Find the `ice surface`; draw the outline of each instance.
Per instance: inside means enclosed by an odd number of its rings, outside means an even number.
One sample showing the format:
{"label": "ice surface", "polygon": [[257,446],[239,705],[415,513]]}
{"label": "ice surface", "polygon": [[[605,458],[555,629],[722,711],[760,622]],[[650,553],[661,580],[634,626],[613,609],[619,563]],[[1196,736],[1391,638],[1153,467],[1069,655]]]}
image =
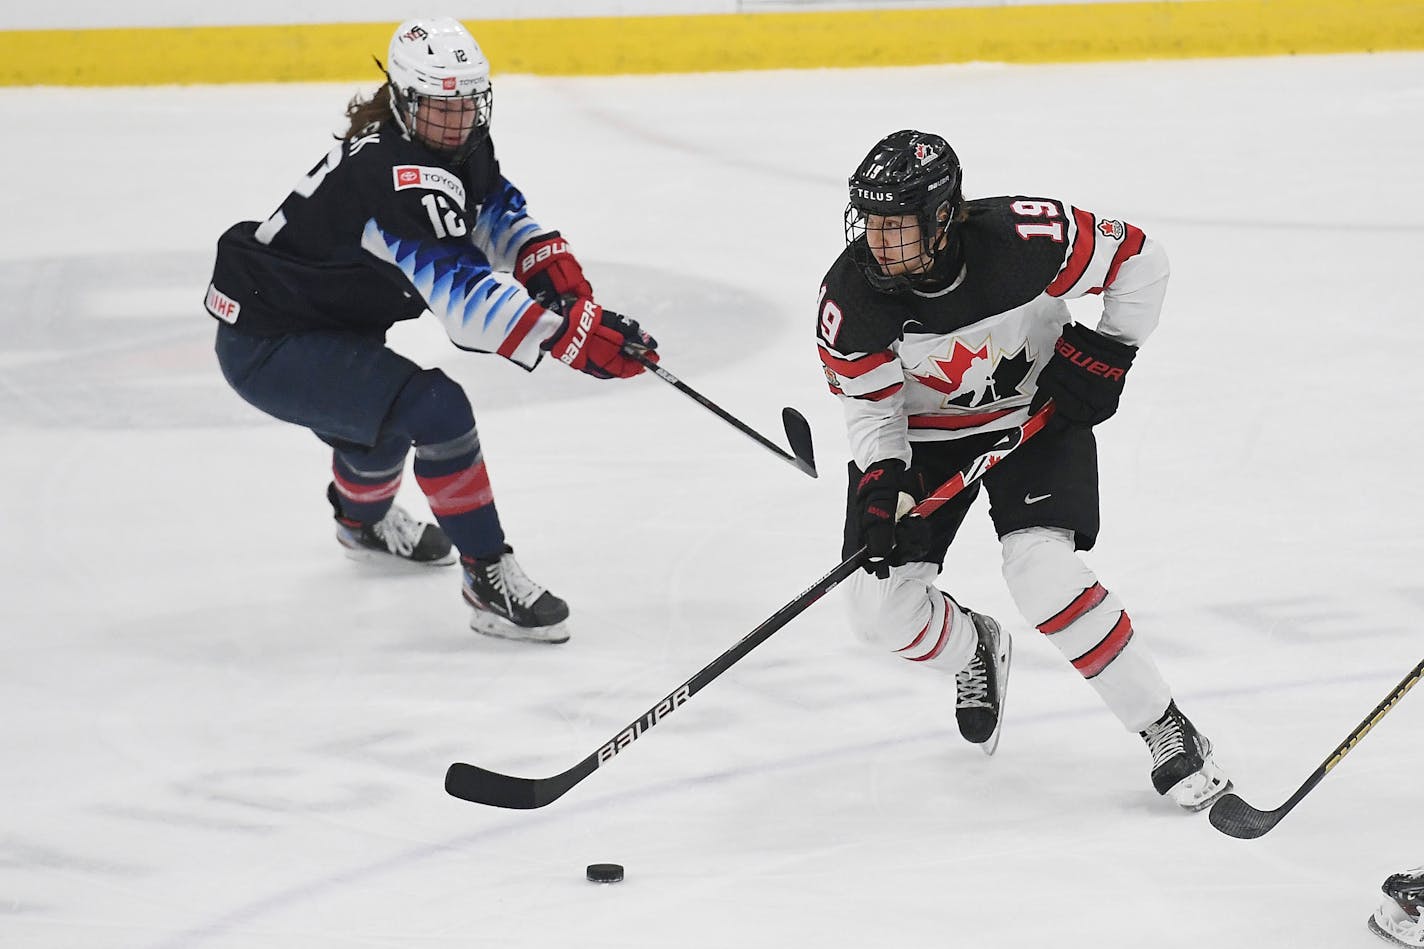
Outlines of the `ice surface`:
{"label": "ice surface", "polygon": [[[573,604],[572,641],[549,649],[470,635],[453,570],[386,574],[342,559],[323,497],[330,457],[313,437],[250,410],[220,380],[201,303],[215,238],[233,220],[264,217],[327,148],[350,86],[0,91],[0,430],[7,448],[0,463],[0,946],[165,949],[390,947],[1059,946],[1125,949],[1371,946],[1364,924],[1385,874],[1420,862],[1424,697],[1409,696],[1269,838],[1236,842],[1155,797],[1145,749],[1011,606],[984,511],[972,515],[943,578],[957,598],[1003,619],[1018,640],[1004,739],[993,760],[956,738],[950,681],[858,644],[834,595],[813,608],[570,795],[541,812],[487,810],[445,796],[440,779],[453,759],[535,777],[563,770],[598,746],[837,562],[846,441],[815,357],[812,330],[818,281],[840,247],[844,178],[876,138],[903,126],[942,132],[961,153],[969,194],[1042,193],[1134,221],[1167,245],[1175,268],[1163,323],[1134,367],[1121,414],[1102,429],[1104,536],[1091,558],[1249,802],[1278,805],[1424,653],[1418,361],[1424,338],[1417,279],[1424,253],[1424,55],[1041,67],[981,66],[592,80],[497,78],[496,136],[505,172],[528,193],[534,215],[570,238],[606,304],[639,317],[661,339],[666,367],[733,413],[778,439],[780,406],[801,408],[815,431],[822,479],[809,481],[656,379],[603,384],[547,363],[530,376],[497,358],[456,352],[431,320],[398,328],[393,344],[459,379],[471,393],[502,515],[526,569]],[[582,868],[606,860],[628,867],[624,884],[590,886]],[[401,498],[426,511],[412,478]]]}

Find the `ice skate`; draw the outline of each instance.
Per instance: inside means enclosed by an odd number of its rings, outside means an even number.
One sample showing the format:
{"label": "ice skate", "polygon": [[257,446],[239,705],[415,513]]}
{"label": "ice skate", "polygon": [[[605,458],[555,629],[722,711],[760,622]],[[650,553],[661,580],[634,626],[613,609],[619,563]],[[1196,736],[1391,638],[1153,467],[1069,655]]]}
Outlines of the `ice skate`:
{"label": "ice skate", "polygon": [[999,740],[1012,648],[1011,638],[992,617],[969,611],[977,637],[977,645],[968,665],[956,675],[956,718],[961,735],[968,741],[979,745],[986,755],[994,754]]}
{"label": "ice skate", "polygon": [[565,642],[569,637],[565,624],[569,611],[567,603],[530,579],[514,558],[512,548],[506,545],[502,556],[490,559],[463,558],[463,597],[473,609],[469,626],[477,632],[494,637],[555,644]]}
{"label": "ice skate", "polygon": [[1168,797],[1183,808],[1193,811],[1200,811],[1231,787],[1230,780],[1212,759],[1210,743],[1178,709],[1174,700],[1161,717],[1140,734],[1153,756],[1152,783],[1158,793]]}
{"label": "ice skate", "polygon": [[1391,875],[1382,886],[1386,898],[1367,922],[1369,929],[1386,941],[1398,946],[1411,947],[1424,947],[1424,921],[1419,914],[1424,901],[1424,865],[1412,871]]}
{"label": "ice skate", "polygon": [[364,523],[345,517],[340,506],[339,496],[334,483],[328,486],[327,498],[332,505],[337,526],[336,536],[349,558],[356,560],[396,560],[427,566],[439,566],[453,564],[457,558],[450,541],[438,525],[418,522],[398,505],[393,505],[380,522]]}

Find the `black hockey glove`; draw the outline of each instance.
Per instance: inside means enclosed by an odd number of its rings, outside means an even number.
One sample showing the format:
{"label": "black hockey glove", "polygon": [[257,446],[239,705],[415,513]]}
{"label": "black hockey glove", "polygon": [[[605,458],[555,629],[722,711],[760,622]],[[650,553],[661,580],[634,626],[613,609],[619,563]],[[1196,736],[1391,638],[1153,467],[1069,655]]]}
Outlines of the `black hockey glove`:
{"label": "black hockey glove", "polygon": [[861,477],[856,490],[857,520],[861,540],[869,553],[862,568],[882,579],[889,577],[889,568],[922,559],[928,550],[932,536],[927,521],[921,517],[904,517],[905,513],[917,502],[921,479],[896,458],[871,464]]}
{"label": "black hockey glove", "polygon": [[1061,429],[1072,424],[1092,426],[1108,420],[1117,410],[1125,378],[1138,348],[1110,338],[1075,323],[1069,323],[1063,329],[1054,354],[1041,372],[1029,411],[1036,412],[1051,398],[1056,409],[1048,424]]}

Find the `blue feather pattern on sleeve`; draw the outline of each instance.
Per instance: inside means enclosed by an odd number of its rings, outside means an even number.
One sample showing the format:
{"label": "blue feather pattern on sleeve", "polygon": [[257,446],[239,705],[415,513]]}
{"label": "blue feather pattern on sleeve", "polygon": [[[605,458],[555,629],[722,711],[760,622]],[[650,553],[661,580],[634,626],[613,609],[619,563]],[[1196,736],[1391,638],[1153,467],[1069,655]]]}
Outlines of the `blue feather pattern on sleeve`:
{"label": "blue feather pattern on sleeve", "polygon": [[493,275],[490,263],[480,249],[469,245],[402,237],[384,230],[374,219],[369,219],[363,232],[362,245],[366,251],[398,268],[421,296],[432,313],[441,321],[452,341],[461,348],[497,353],[518,326],[522,317],[535,304],[518,284],[500,282]]}
{"label": "blue feather pattern on sleeve", "polygon": [[531,238],[546,231],[528,214],[525,197],[508,179],[500,178],[501,185],[480,207],[471,235],[472,242],[485,253],[495,269],[509,272],[513,269],[518,249]]}

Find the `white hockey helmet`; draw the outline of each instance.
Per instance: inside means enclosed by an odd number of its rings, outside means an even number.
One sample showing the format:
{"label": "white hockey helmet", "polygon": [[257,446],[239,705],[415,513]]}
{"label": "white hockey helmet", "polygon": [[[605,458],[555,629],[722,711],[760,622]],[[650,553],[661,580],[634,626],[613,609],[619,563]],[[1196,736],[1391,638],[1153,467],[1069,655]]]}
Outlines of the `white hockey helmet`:
{"label": "white hockey helmet", "polygon": [[[492,94],[489,63],[472,35],[458,20],[448,17],[426,17],[404,21],[396,30],[390,43],[386,72],[390,82],[392,112],[407,137],[415,137],[439,151],[450,152],[460,161],[487,135],[492,111]],[[451,121],[470,126],[463,138],[451,144],[455,134]],[[429,106],[430,100],[450,100],[437,109]]]}

